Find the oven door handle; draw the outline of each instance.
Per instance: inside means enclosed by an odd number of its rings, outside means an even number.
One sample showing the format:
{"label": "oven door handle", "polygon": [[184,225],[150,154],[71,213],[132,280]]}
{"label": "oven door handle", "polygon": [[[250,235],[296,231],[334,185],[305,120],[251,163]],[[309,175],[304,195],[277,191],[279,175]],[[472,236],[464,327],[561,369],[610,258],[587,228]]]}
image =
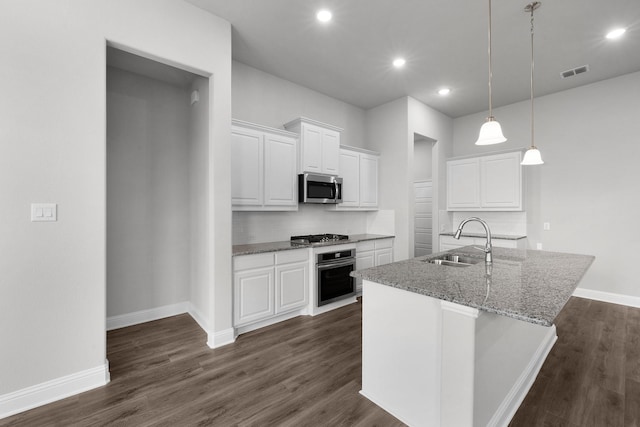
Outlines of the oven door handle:
{"label": "oven door handle", "polygon": [[355,265],[355,259],[351,258],[339,261],[326,263],[318,263],[317,266],[319,269],[323,269],[335,267],[351,265]]}

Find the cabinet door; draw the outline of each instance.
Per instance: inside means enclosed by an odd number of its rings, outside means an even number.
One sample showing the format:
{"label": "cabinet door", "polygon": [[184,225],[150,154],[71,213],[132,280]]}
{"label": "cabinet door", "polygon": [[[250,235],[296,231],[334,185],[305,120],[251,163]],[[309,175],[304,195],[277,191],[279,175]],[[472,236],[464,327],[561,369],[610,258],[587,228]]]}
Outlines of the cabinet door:
{"label": "cabinet door", "polygon": [[234,127],[232,131],[231,150],[231,192],[233,205],[262,205],[263,201],[263,137],[261,133],[252,130],[236,128]]}
{"label": "cabinet door", "polygon": [[447,162],[447,210],[463,210],[478,209],[480,205],[479,158],[472,158],[470,159],[457,160]]}
{"label": "cabinet door", "polygon": [[302,263],[291,264],[280,266],[276,266],[276,303],[275,310],[276,314],[303,307],[308,304],[309,274],[307,261]]}
{"label": "cabinet door", "polygon": [[[375,251],[367,251],[359,252],[356,248],[356,270],[366,269],[375,266]],[[361,293],[362,290],[362,279],[358,278],[356,281],[356,290]]]}
{"label": "cabinet door", "polygon": [[522,204],[521,155],[520,151],[483,157],[480,158],[481,184],[481,207],[489,209],[512,210],[522,210]]}
{"label": "cabinet door", "polygon": [[302,171],[311,172],[323,173],[322,164],[323,159],[322,136],[322,129],[316,126],[304,123],[306,124],[302,124],[301,147],[302,156],[301,161]]}
{"label": "cabinet door", "polygon": [[393,261],[393,249],[391,248],[385,248],[387,249],[383,249],[377,250],[375,252],[375,260],[376,266],[379,266],[394,262]]}
{"label": "cabinet door", "polygon": [[340,133],[336,131],[328,129],[322,129],[322,173],[338,175],[339,173]]}
{"label": "cabinet door", "polygon": [[361,153],[360,156],[360,207],[378,207],[378,156]]}
{"label": "cabinet door", "polygon": [[359,161],[359,153],[348,150],[340,150],[340,165],[341,177],[343,178],[342,191],[342,202],[339,207],[358,207],[360,204],[360,184]]}
{"label": "cabinet door", "polygon": [[297,143],[295,139],[284,136],[265,134],[264,146],[265,164],[265,173],[264,204],[268,206],[297,206],[297,182],[296,165]]}
{"label": "cabinet door", "polygon": [[265,319],[274,315],[274,271],[273,267],[259,269],[235,272],[234,275],[234,318],[235,326],[238,326]]}

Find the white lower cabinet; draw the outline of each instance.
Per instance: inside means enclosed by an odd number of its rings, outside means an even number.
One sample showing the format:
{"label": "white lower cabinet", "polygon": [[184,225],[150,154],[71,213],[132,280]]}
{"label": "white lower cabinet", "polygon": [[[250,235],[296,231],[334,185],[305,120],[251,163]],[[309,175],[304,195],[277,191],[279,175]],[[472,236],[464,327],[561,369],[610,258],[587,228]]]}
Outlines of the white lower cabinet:
{"label": "white lower cabinet", "polygon": [[274,274],[273,267],[240,272],[234,274],[235,300],[236,304],[235,309],[234,318],[236,325],[245,324],[265,319],[275,314],[274,303]]}
{"label": "white lower cabinet", "polygon": [[[393,262],[393,238],[389,238],[385,239],[371,240],[356,243],[356,270],[359,270],[379,266]],[[362,280],[357,278],[356,285],[357,292],[362,292]]]}
{"label": "white lower cabinet", "polygon": [[[445,251],[471,245],[482,247],[484,247],[486,243],[486,238],[482,237],[469,237],[463,236],[458,240],[453,237],[454,236],[442,235],[440,237],[440,251]],[[514,240],[515,239],[508,239],[492,238],[492,246],[495,247],[526,249],[526,238]]]}
{"label": "white lower cabinet", "polygon": [[262,321],[266,321],[284,313],[303,308],[309,303],[309,249],[300,249],[234,257],[234,326],[238,327]]}
{"label": "white lower cabinet", "polygon": [[276,266],[275,315],[305,306],[308,302],[308,295],[309,263],[307,261],[299,263]]}

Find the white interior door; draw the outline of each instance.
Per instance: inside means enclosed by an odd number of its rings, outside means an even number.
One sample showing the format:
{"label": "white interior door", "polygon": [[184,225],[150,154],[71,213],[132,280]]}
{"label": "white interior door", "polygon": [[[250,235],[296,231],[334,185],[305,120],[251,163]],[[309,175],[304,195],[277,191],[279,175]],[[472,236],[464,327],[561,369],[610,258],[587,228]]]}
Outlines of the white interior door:
{"label": "white interior door", "polygon": [[414,254],[416,257],[430,254],[433,252],[432,243],[432,181],[420,181],[414,183],[414,203],[415,207],[414,230]]}

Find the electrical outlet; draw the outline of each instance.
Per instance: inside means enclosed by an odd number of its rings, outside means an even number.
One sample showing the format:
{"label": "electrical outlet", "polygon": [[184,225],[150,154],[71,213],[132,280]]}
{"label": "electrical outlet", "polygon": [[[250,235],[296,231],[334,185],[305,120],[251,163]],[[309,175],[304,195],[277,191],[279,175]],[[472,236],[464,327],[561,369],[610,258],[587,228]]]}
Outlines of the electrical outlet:
{"label": "electrical outlet", "polygon": [[536,249],[538,250],[542,250],[542,243],[537,243],[536,245]]}
{"label": "electrical outlet", "polygon": [[543,229],[548,231],[549,229],[550,231],[550,223],[548,222],[544,222],[543,225]]}
{"label": "electrical outlet", "polygon": [[31,222],[53,222],[57,221],[57,204],[51,203],[31,203]]}

